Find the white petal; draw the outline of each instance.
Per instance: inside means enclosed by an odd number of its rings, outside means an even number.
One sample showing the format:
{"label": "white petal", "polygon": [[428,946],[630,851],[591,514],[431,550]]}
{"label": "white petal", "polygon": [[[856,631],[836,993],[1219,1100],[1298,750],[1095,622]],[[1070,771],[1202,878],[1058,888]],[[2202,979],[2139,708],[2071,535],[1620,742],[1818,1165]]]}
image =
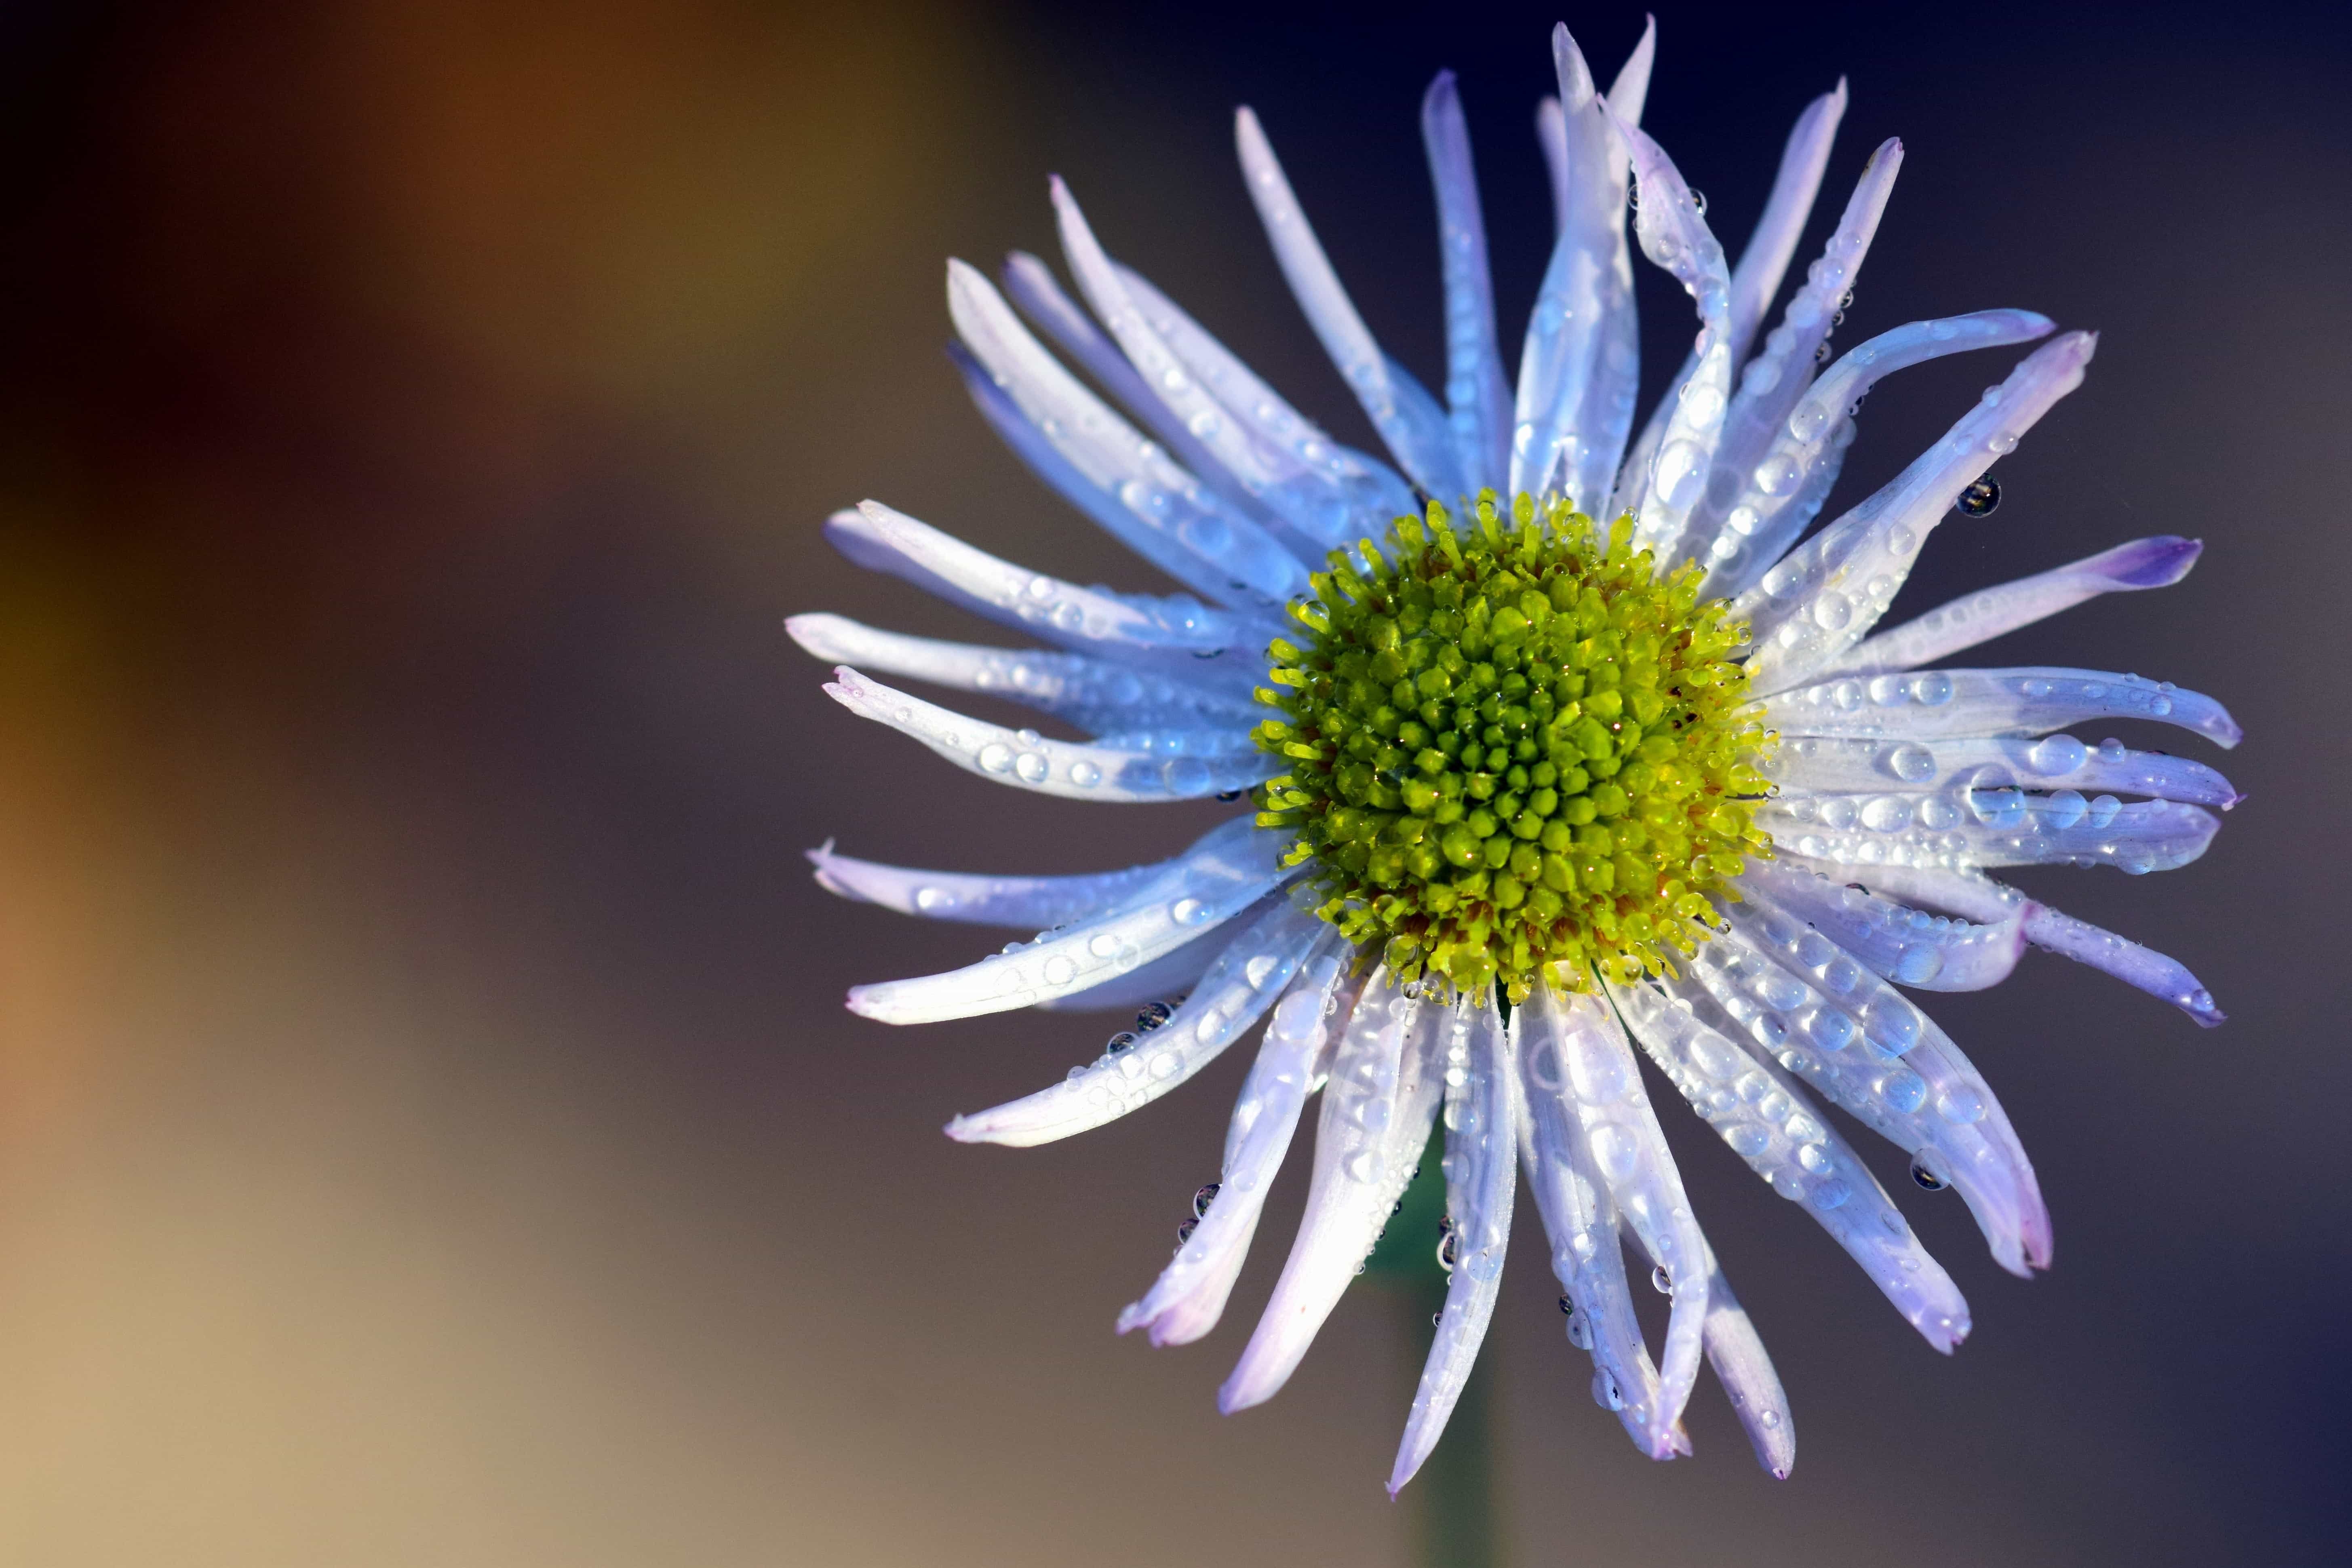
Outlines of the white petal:
{"label": "white petal", "polygon": [[1846,677],[1775,692],[1762,703],[1767,720],[1785,735],[1843,736],[1917,741],[2039,735],[2093,718],[2114,717],[2154,721],[2190,729],[2227,748],[2236,745],[2243,731],[2224,708],[2209,696],[2132,675],[2050,666]]}
{"label": "white petal", "polygon": [[1516,1040],[1490,1003],[1455,1003],[1444,1061],[1447,1207],[1455,1253],[1446,1295],[1388,1486],[1392,1498],[1421,1467],[1437,1442],[1469,1377],[1498,1297],[1516,1192],[1518,1110]]}
{"label": "white petal", "polygon": [[1833,90],[1813,100],[1801,114],[1789,137],[1766,205],[1732,274],[1729,342],[1735,361],[1746,354],[1764,313],[1780,286],[1820,190],[1833,140],[1849,99],[1843,78]]}
{"label": "white petal", "polygon": [[1107,1055],[1044,1090],[975,1114],[954,1118],[945,1131],[958,1142],[1033,1146],[1091,1130],[1149,1104],[1184,1082],[1248,1029],[1278,995],[1331,928],[1283,900],[1236,936],[1210,967],[1194,991],[1160,1027],[1138,1037],[1131,1047]]}
{"label": "white petal", "polygon": [[1865,794],[1875,790],[1956,795],[1969,789],[2019,786],[2036,790],[2132,795],[2229,809],[2242,798],[2224,776],[2203,763],[2161,752],[2132,751],[2111,740],[2093,747],[2066,733],[2038,737],[1923,737],[1916,739],[1790,736],[1756,766],[1784,787],[1784,794]]}
{"label": "white petal", "polygon": [[1776,1479],[1786,1479],[1793,1467],[1795,1449],[1793,1421],[1782,1386],[1751,1321],[1709,1251],[1708,1310],[1704,1335],[1708,1361],[1749,1438],[1760,1465]]}
{"label": "white petal", "polygon": [[1422,106],[1422,130],[1438,210],[1447,359],[1446,401],[1458,474],[1475,484],[1491,487],[1507,477],[1510,405],[1502,370],[1486,235],[1466,126],[1454,73],[1442,70],[1427,89]]}
{"label": "white petal", "polygon": [[945,973],[855,987],[847,998],[851,1009],[887,1023],[911,1024],[1006,1011],[1076,994],[1147,963],[1242,912],[1289,875],[1278,865],[1289,841],[1282,835],[1253,831],[1230,840],[1204,841],[1174,869],[1141,888],[1123,907],[1090,921]]}
{"label": "white petal", "polygon": [[1888,981],[1921,990],[1963,991],[1987,988],[2008,977],[2027,945],[2021,907],[1999,921],[1981,924],[1937,917],[1821,875],[1776,863],[1751,860],[1739,886],[1748,901],[1794,927],[1811,927]]}
{"label": "white petal", "polygon": [[1266,1310],[1235,1368],[1220,1390],[1219,1407],[1227,1414],[1262,1403],[1279,1390],[1372,1248],[1392,1209],[1412,1178],[1436,1114],[1443,1086],[1439,1054],[1446,1015],[1442,1008],[1403,996],[1381,968],[1370,980],[1338,1048],[1323,1097],[1310,1189],[1297,1236]]}
{"label": "white petal", "polygon": [[1192,1342],[1209,1331],[1220,1318],[1307,1100],[1349,1016],[1363,981],[1351,973],[1351,952],[1328,939],[1318,956],[1309,959],[1273,1012],[1259,1052],[1231,1118],[1218,1193],[1207,1214],[1145,1296],[1123,1310],[1116,1325],[1120,1334],[1145,1326],[1154,1345]]}
{"label": "white petal", "polygon": [[996,877],[894,867],[839,855],[828,845],[808,852],[820,885],[839,896],[926,918],[1035,931],[1087,919],[1120,908],[1143,890],[1173,875],[1181,876],[1195,857],[1229,854],[1255,832],[1246,819],[1237,818],[1219,825],[1180,855],[1162,861],[1114,871],[1067,876]]}

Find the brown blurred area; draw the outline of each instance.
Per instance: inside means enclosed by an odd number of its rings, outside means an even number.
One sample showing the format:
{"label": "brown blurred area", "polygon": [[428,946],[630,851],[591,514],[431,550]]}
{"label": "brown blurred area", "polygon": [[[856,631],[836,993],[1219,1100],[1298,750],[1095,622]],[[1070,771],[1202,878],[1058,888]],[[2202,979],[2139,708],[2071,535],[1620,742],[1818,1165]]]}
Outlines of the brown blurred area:
{"label": "brown blurred area", "polygon": [[[1238,1058],[1129,1124],[1021,1154],[948,1145],[939,1123],[1057,1078],[1108,1026],[1043,1013],[893,1033],[839,1009],[846,984],[961,963],[993,941],[832,903],[805,879],[807,845],[973,870],[1108,868],[1164,854],[1203,819],[1010,800],[835,709],[778,623],[803,608],[970,637],[973,627],[824,551],[824,513],[867,494],[1078,581],[1149,582],[994,446],[942,359],[941,258],[1052,246],[1042,177],[1070,174],[1099,226],[1306,405],[1365,441],[1288,307],[1228,164],[1230,105],[1257,103],[1376,328],[1428,369],[1439,318],[1411,96],[1438,65],[1465,71],[1514,334],[1548,223],[1526,115],[1544,86],[1546,12],[1486,16],[625,0],[328,0],[8,12],[0,417],[0,1563],[51,1565],[1272,1564],[1403,1562],[1406,1538],[1381,1489],[1419,1353],[1377,1301],[1349,1300],[1276,1404],[1226,1422],[1213,1394],[1272,1277],[1295,1172],[1225,1327],[1203,1347],[1158,1353],[1109,1334],[1214,1163]],[[1949,1363],[1925,1351],[1840,1256],[1666,1107],[1709,1231],[1775,1352],[1805,1436],[1794,1480],[1765,1479],[1711,1389],[1693,1410],[1696,1462],[1651,1467],[1591,1405],[1559,1333],[1538,1235],[1524,1226],[1498,1329],[1507,1527],[1521,1563],[2319,1563],[2344,1523],[2346,1195],[2337,642],[2352,134],[2329,88],[2348,52],[2319,12],[2165,8],[2132,23],[2023,11],[1977,31],[1864,7],[1796,21],[1669,15],[1650,125],[1740,233],[1789,118],[1845,69],[1857,93],[1831,187],[1893,131],[1913,150],[1857,326],[2011,303],[2107,331],[2087,388],[2005,466],[2002,526],[1943,541],[1930,598],[2161,531],[2207,538],[2197,577],[2020,637],[2000,662],[2112,663],[2216,691],[2253,737],[2227,768],[2252,795],[2200,865],[2147,883],[2101,874],[2032,885],[2192,963],[2235,1016],[2217,1036],[2055,959],[1936,1010],[2003,1090],[2057,1211],[2060,1267],[2029,1289],[1998,1274],[1949,1198],[1908,1205],[1976,1305],[1977,1339]],[[1978,363],[1877,393],[1846,491],[1887,476],[1996,376]],[[1654,374],[1679,341],[1665,292],[1647,318]],[[1608,12],[1587,35],[1612,63],[1640,19]]]}

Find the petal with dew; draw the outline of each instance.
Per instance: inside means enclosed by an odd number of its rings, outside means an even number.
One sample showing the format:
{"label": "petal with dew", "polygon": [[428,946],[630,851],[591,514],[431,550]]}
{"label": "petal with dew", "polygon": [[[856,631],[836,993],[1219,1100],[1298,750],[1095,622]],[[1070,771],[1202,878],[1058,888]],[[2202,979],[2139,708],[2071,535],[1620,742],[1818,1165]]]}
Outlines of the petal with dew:
{"label": "petal with dew", "polygon": [[2018,442],[2057,401],[2079,385],[2095,346],[2095,334],[2070,331],[2036,349],[1954,426],[1947,437],[1873,496],[1765,573],[1756,587],[1734,601],[1733,616],[1748,619],[1758,648],[1748,663],[1753,689],[1769,694],[1804,681],[1841,658],[1882,616],[1906,578],[1925,542],[1966,488]]}
{"label": "petal with dew", "polygon": [[1153,1101],[1187,1080],[1252,1026],[1328,937],[1328,927],[1285,900],[1280,900],[1231,941],[1208,969],[1195,989],[1161,1026],[1041,1091],[984,1111],[955,1118],[945,1129],[958,1142],[1025,1147],[1059,1140],[1105,1124]]}
{"label": "petal with dew", "polygon": [[1415,1169],[1435,1118],[1442,1089],[1444,1010],[1402,994],[1382,967],[1368,982],[1338,1047],[1323,1096],[1309,1193],[1297,1237],[1271,1299],[1246,1348],[1219,1393],[1219,1407],[1227,1415],[1265,1402],[1286,1383],[1368,1255]]}
{"label": "petal with dew", "polygon": [[1958,599],[1904,625],[1864,639],[1835,665],[1837,673],[1871,674],[1917,668],[2044,618],[2105,593],[2167,587],[2184,579],[2202,552],[2202,542],[2176,536],[2159,536],[2129,542],[2088,558]]}
{"label": "petal with dew", "polygon": [[1402,468],[1423,490],[1451,496],[1468,489],[1456,468],[1445,418],[1427,391],[1380,349],[1347,294],[1312,230],[1254,112],[1245,107],[1236,112],[1236,142],[1246,185],[1293,295],[1325,349]]}
{"label": "petal with dew", "polygon": [[2227,779],[2207,764],[2166,753],[2132,751],[2111,740],[2094,747],[2063,732],[2039,737],[1927,737],[1918,740],[1792,735],[1756,764],[1760,772],[1783,786],[1783,795],[1862,795],[1874,791],[1903,791],[1921,795],[1952,794],[1972,788],[2014,785],[2043,791],[2111,792],[2230,809],[2242,798]]}
{"label": "petal with dew", "polygon": [[1945,1270],[1926,1252],[1880,1184],[1801,1088],[1774,1062],[1709,1022],[1718,1016],[1696,986],[1674,994],[1643,984],[1610,989],[1633,1035],[1689,1103],[1773,1191],[1797,1204],[1850,1255],[1912,1326],[1937,1349],[1948,1354],[1967,1333],[1970,1321],[1964,1299]]}
{"label": "petal with dew", "polygon": [[1820,190],[1834,137],[1848,103],[1847,86],[1842,78],[1834,89],[1806,106],[1790,132],[1765,206],[1730,278],[1729,348],[1735,361],[1746,355],[1768,306],[1777,293]]}
{"label": "petal with dew", "polygon": [[1348,953],[1328,941],[1304,966],[1271,1015],[1258,1055],[1230,1121],[1218,1192],[1202,1221],[1143,1298],[1123,1310],[1116,1326],[1120,1334],[1144,1327],[1155,1346],[1192,1342],[1215,1327],[1260,1219],[1270,1185],[1290,1144],[1304,1105],[1347,1025],[1363,979],[1352,973]]}
{"label": "petal with dew", "polygon": [[1454,1004],[1444,1060],[1445,1176],[1454,1258],[1446,1295],[1387,1487],[1392,1498],[1417,1471],[1436,1444],[1471,1373],[1498,1298],[1515,1198],[1518,1115],[1517,1039],[1492,1005],[1482,1000]]}
{"label": "petal with dew", "polygon": [[1140,967],[1234,918],[1292,875],[1279,865],[1288,841],[1279,835],[1254,831],[1232,841],[1201,845],[1175,868],[1143,887],[1124,905],[1091,921],[1014,947],[955,972],[853,987],[847,1005],[861,1015],[891,1024],[930,1022],[1009,1010],[1077,994]]}
{"label": "petal with dew", "polygon": [[1750,1441],[1759,1463],[1774,1479],[1786,1479],[1793,1468],[1796,1437],[1785,1394],[1759,1334],[1709,1250],[1708,1306],[1704,1336],[1708,1362]]}
{"label": "petal with dew", "polygon": [[1422,104],[1421,125],[1438,215],[1445,325],[1448,421],[1454,440],[1456,473],[1489,484],[1507,474],[1511,409],[1502,369],[1486,234],[1468,134],[1454,72],[1441,71],[1427,89]]}
{"label": "petal with dew", "polygon": [[2208,696],[2137,676],[2074,668],[2025,667],[1847,677],[1774,692],[1762,704],[1767,721],[1785,735],[1846,736],[1924,741],[1948,737],[1969,738],[2038,735],[2093,718],[2108,717],[2156,721],[2191,730],[2227,748],[2236,745],[2243,732],[2223,706]]}
{"label": "petal with dew", "polygon": [[2000,921],[1982,924],[1935,916],[1813,872],[1769,862],[1751,860],[1740,884],[1743,894],[1759,907],[1810,927],[1886,980],[1912,988],[1942,991],[1983,990],[2007,978],[2027,945],[2021,908]]}
{"label": "petal with dew", "polygon": [[1195,856],[1223,856],[1245,844],[1255,830],[1245,817],[1220,824],[1178,856],[1161,861],[1114,871],[1066,876],[986,876],[895,867],[839,855],[828,845],[807,852],[820,885],[841,897],[932,919],[1035,931],[1087,919],[1122,908],[1140,893],[1172,876],[1181,877]]}

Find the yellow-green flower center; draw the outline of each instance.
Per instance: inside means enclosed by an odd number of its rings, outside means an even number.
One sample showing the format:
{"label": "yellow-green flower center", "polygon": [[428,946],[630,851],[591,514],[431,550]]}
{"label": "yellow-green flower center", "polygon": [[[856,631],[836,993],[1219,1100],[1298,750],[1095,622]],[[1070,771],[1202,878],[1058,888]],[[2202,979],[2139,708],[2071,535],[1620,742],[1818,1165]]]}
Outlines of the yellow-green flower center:
{"label": "yellow-green flower center", "polygon": [[1743,759],[1766,743],[1746,701],[1746,672],[1728,657],[1745,637],[1717,602],[1701,603],[1696,565],[1656,577],[1649,552],[1630,550],[1630,518],[1599,537],[1590,520],[1557,500],[1542,509],[1523,493],[1507,519],[1483,491],[1471,526],[1457,531],[1441,504],[1396,521],[1388,551],[1367,539],[1313,578],[1318,599],[1291,605],[1301,639],[1272,644],[1271,688],[1257,694],[1284,715],[1257,728],[1255,740],[1291,770],[1257,789],[1258,825],[1297,832],[1291,864],[1311,860],[1323,917],[1406,981],[1434,977],[1471,994],[1499,981],[1512,1001],[1524,1001],[1545,965],[1570,988],[1661,971],[1707,936],[1711,894],[1769,846],[1747,804],[1768,786]]}

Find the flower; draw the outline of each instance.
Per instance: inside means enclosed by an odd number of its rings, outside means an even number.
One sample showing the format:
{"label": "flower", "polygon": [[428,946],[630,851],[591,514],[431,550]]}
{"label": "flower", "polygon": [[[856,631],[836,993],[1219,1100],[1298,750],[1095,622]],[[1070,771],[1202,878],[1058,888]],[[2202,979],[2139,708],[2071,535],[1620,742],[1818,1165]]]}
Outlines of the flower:
{"label": "flower", "polygon": [[[1787,1400],[1689,1205],[1636,1061],[1636,1047],[1766,1183],[1816,1219],[1932,1345],[1948,1353],[1969,1331],[1969,1308],[1819,1102],[1825,1100],[1909,1153],[1918,1184],[1958,1191],[2002,1267],[2022,1276],[2050,1261],[2051,1228],[2031,1165],[1994,1094],[1955,1044],[1898,990],[1972,990],[2003,981],[2029,945],[2063,952],[2216,1024],[2212,996],[2177,962],[2022,896],[1986,870],[2036,862],[2166,869],[2200,856],[2236,793],[2203,763],[2063,732],[2102,717],[2163,721],[2231,746],[2240,730],[2213,700],[2165,683],[2080,668],[1942,668],[1946,657],[2099,594],[2176,583],[2201,549],[2184,538],[2141,539],[1874,632],[1938,521],[1998,502],[1985,470],[2082,378],[2095,340],[2018,310],[1902,325],[1830,361],[1830,349],[1903,157],[1894,140],[1874,152],[1827,247],[1750,357],[1825,170],[1844,85],[1800,117],[1758,229],[1734,268],[1667,155],[1638,130],[1654,35],[1602,94],[1564,27],[1553,35],[1560,92],[1538,112],[1558,232],[1511,389],[1506,384],[1467,138],[1452,76],[1438,76],[1421,110],[1441,224],[1448,372],[1443,405],[1381,350],[1350,303],[1251,111],[1236,126],[1244,176],[1290,288],[1395,463],[1336,444],[1141,276],[1109,258],[1058,180],[1051,192],[1087,316],[1035,257],[1013,256],[1001,293],[968,265],[950,266],[957,358],[979,409],[1050,485],[1192,593],[1160,598],[1083,587],[1004,563],[874,501],[832,518],[829,535],[851,557],[1055,645],[1059,652],[954,646],[806,615],[792,634],[839,668],[833,696],[984,777],[1076,800],[1253,799],[1253,806],[1165,862],[1094,876],[1020,878],[902,869],[816,850],[818,879],[850,899],[1043,934],[952,973],[856,987],[852,1008],[901,1025],[1039,1005],[1144,1008],[1097,1059],[1035,1095],[950,1123],[955,1139],[1025,1146],[1096,1127],[1156,1100],[1267,1018],[1213,1186],[1164,1274],[1118,1321],[1160,1344],[1194,1341],[1217,1322],[1307,1098],[1321,1089],[1307,1211],[1266,1311],[1220,1396],[1233,1412],[1276,1392],[1373,1246],[1442,1118],[1451,1263],[1447,1297],[1389,1486],[1402,1487],[1437,1441],[1493,1313],[1519,1169],[1541,1210],[1571,1342],[1594,1360],[1594,1395],[1655,1458],[1689,1451],[1679,1418],[1706,1357],[1774,1475],[1793,1462]],[[1840,469],[1861,399],[1881,375],[1948,353],[2047,339],[1900,476],[1800,544]],[[1629,195],[1641,250],[1692,294],[1701,325],[1693,352],[1637,437]],[[1087,734],[1081,743],[1002,729],[895,690],[862,669],[1013,699]],[[1672,1300],[1654,1359],[1637,1326],[1622,1241]],[[1088,389],[1022,324],[1014,305],[1150,434]]]}

